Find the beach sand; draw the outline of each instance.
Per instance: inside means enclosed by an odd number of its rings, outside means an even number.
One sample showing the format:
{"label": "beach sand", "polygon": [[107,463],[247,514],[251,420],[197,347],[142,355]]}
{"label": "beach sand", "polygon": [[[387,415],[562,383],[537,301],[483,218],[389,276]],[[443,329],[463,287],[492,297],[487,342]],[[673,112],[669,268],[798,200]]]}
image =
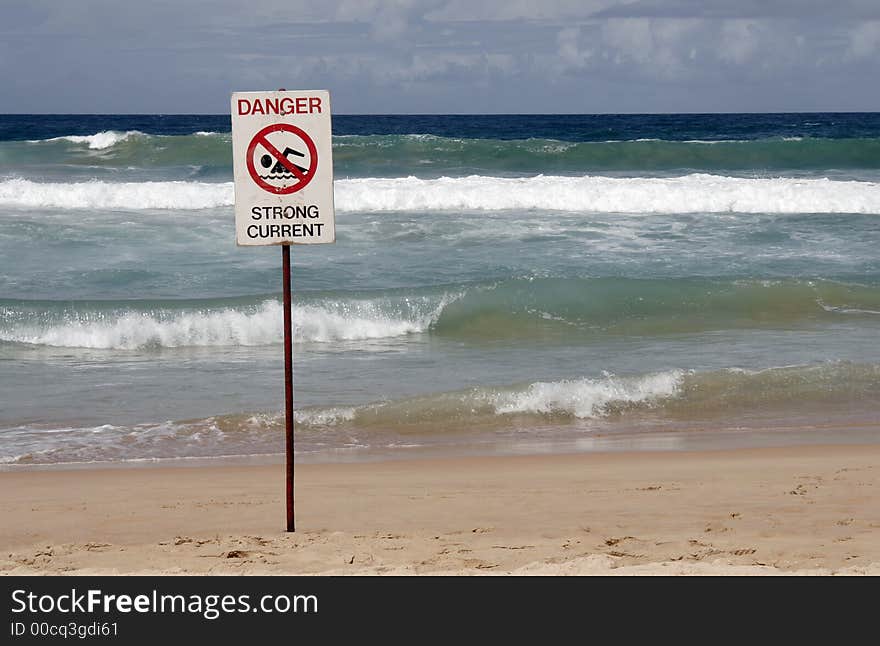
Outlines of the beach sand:
{"label": "beach sand", "polygon": [[284,534],[283,465],[52,470],[0,472],[0,571],[6,574],[252,573],[256,574],[880,574],[880,445],[846,445],[683,452],[633,452],[503,457],[470,457],[346,464],[297,464],[297,533]]}

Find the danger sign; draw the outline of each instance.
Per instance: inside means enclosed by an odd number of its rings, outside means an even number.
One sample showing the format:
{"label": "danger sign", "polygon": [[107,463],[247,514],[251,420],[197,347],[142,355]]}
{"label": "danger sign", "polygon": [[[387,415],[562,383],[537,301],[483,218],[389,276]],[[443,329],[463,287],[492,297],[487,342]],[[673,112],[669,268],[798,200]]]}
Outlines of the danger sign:
{"label": "danger sign", "polygon": [[307,244],[335,242],[331,130],[329,93],[325,91],[277,91],[265,92],[234,93],[232,97],[232,126],[236,232],[237,244],[250,246],[288,244]]}

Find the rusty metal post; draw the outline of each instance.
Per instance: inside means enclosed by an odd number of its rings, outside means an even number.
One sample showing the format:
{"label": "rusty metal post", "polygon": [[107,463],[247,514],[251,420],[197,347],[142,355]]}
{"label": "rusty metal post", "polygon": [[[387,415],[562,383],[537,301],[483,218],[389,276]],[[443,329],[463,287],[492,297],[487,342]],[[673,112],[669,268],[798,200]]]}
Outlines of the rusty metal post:
{"label": "rusty metal post", "polygon": [[287,532],[295,532],[294,493],[294,439],[292,337],[291,270],[289,245],[282,245],[283,273],[284,347],[285,395],[285,424],[286,460],[286,516]]}

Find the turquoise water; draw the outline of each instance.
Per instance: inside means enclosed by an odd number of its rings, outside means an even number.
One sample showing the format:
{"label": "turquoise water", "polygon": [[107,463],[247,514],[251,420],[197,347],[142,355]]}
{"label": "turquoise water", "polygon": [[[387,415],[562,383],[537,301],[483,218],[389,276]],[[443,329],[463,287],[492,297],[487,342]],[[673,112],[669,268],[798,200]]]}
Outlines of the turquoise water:
{"label": "turquoise water", "polygon": [[[293,249],[298,447],[300,459],[359,459],[376,454],[402,456],[437,448],[460,452],[557,445],[611,436],[681,431],[696,436],[711,428],[785,436],[786,429],[818,428],[841,440],[880,422],[880,115],[729,115],[334,117],[337,244]],[[213,116],[0,116],[0,462],[8,465],[276,454],[282,450],[280,254],[276,248],[240,249],[234,246],[229,118]]]}

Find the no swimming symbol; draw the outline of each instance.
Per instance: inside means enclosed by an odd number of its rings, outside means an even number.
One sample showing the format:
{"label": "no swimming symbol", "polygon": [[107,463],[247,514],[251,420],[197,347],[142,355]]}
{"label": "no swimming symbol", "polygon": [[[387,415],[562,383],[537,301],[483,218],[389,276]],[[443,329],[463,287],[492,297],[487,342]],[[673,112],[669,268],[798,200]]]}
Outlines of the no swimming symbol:
{"label": "no swimming symbol", "polygon": [[282,123],[268,126],[256,133],[249,144],[246,155],[247,169],[254,182],[263,189],[274,194],[291,194],[303,189],[314,177],[318,162],[317,148],[310,136],[300,128],[289,124]]}

